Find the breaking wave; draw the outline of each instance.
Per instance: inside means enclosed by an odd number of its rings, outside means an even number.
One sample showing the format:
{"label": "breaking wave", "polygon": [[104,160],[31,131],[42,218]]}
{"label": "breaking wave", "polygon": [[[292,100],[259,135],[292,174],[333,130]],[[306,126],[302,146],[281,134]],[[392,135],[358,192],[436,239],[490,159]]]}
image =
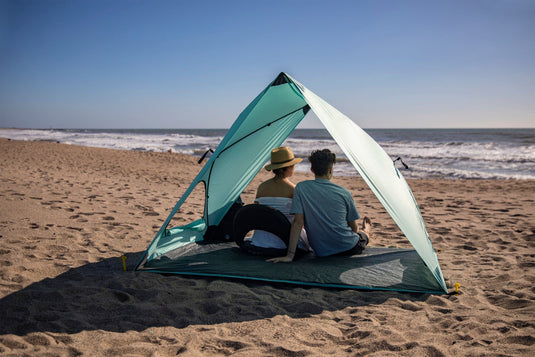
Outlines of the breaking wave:
{"label": "breaking wave", "polygon": [[[385,130],[373,129],[367,131],[385,150],[393,159],[400,157],[410,167],[406,170],[400,163],[398,167],[406,178],[488,179],[535,179],[535,129],[472,129],[468,130],[452,129],[395,129]],[[126,150],[147,151],[170,151],[200,156],[210,149],[215,149],[226,134],[225,129],[128,129],[106,130],[89,129],[67,130],[0,129],[0,136],[16,140],[39,140],[59,142],[68,144]],[[314,129],[296,129],[283,145],[291,146],[296,156],[304,158],[303,162],[296,167],[297,171],[308,172],[309,166],[306,159],[312,150],[328,148],[337,154],[336,175],[357,175],[356,170],[326,130]]]}

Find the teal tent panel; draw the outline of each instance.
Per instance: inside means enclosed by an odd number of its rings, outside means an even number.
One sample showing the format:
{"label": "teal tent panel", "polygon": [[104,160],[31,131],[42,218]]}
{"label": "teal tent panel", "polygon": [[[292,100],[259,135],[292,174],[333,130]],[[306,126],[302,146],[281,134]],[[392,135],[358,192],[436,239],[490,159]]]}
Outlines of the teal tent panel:
{"label": "teal tent panel", "polygon": [[302,109],[291,114],[259,131],[255,131],[243,138],[239,142],[228,149],[218,154],[218,160],[213,161],[210,178],[207,185],[209,199],[206,209],[209,225],[218,224],[228,209],[258,172],[269,159],[271,150],[276,147],[280,146],[304,116]]}
{"label": "teal tent panel", "polygon": [[170,251],[178,249],[195,242],[202,241],[203,239],[203,235],[206,229],[206,225],[204,219],[200,219],[185,226],[177,227],[168,230],[165,235],[161,236],[157,245],[154,246],[154,250],[151,255],[153,257],[158,257]]}
{"label": "teal tent panel", "polygon": [[297,90],[294,84],[288,81],[281,84],[275,84],[276,80],[265,89],[240,115],[207,163],[201,179],[206,183],[208,200],[205,211],[205,215],[208,225],[217,225],[220,221],[230,206],[269,158],[272,149],[281,145],[304,117],[308,110],[306,103]]}
{"label": "teal tent panel", "polygon": [[256,97],[239,116],[227,133],[215,151],[173,209],[150,245],[141,261],[149,261],[184,243],[181,239],[185,233],[178,235],[174,235],[167,228],[172,218],[198,184],[204,183],[206,199],[203,218],[205,225],[203,231],[194,230],[189,232],[189,239],[201,237],[208,226],[219,224],[221,220],[233,203],[262,167],[269,160],[271,149],[280,146],[305,116],[309,109],[305,101],[293,83],[287,79],[286,75],[282,74]]}

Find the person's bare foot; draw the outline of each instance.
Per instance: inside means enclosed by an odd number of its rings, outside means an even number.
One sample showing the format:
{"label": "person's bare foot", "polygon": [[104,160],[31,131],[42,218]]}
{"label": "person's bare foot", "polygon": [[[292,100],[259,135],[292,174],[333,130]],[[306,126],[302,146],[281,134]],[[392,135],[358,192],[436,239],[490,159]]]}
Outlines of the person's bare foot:
{"label": "person's bare foot", "polygon": [[366,216],[363,219],[362,224],[362,228],[361,230],[368,235],[369,238],[371,235],[372,227],[372,223],[370,218]]}

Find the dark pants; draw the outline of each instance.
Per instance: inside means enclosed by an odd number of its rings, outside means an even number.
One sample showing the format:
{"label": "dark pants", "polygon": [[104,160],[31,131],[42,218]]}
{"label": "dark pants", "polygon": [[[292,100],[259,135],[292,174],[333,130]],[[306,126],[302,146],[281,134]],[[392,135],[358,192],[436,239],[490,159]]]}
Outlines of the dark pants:
{"label": "dark pants", "polygon": [[369,242],[369,237],[364,232],[360,232],[356,234],[360,235],[359,236],[359,240],[356,245],[352,248],[348,250],[335,254],[335,256],[346,256],[357,255],[362,254],[362,253],[366,247]]}

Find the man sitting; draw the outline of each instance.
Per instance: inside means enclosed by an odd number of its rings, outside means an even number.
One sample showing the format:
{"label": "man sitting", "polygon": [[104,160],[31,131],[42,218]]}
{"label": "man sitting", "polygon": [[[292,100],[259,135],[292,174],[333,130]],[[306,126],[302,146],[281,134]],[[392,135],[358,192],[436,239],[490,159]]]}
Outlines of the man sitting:
{"label": "man sitting", "polygon": [[327,149],[313,151],[309,158],[311,169],[315,176],[315,180],[309,180],[298,183],[295,188],[292,206],[290,212],[295,215],[294,220],[291,226],[290,239],[286,256],[268,259],[272,262],[289,262],[293,261],[300,232],[304,225],[307,232],[309,242],[318,257],[334,255],[348,255],[361,254],[368,243],[371,232],[371,220],[367,217],[363,218],[362,230],[358,230],[357,221],[360,217],[351,194],[347,189],[331,182],[333,174],[333,166],[336,160],[336,155]]}

